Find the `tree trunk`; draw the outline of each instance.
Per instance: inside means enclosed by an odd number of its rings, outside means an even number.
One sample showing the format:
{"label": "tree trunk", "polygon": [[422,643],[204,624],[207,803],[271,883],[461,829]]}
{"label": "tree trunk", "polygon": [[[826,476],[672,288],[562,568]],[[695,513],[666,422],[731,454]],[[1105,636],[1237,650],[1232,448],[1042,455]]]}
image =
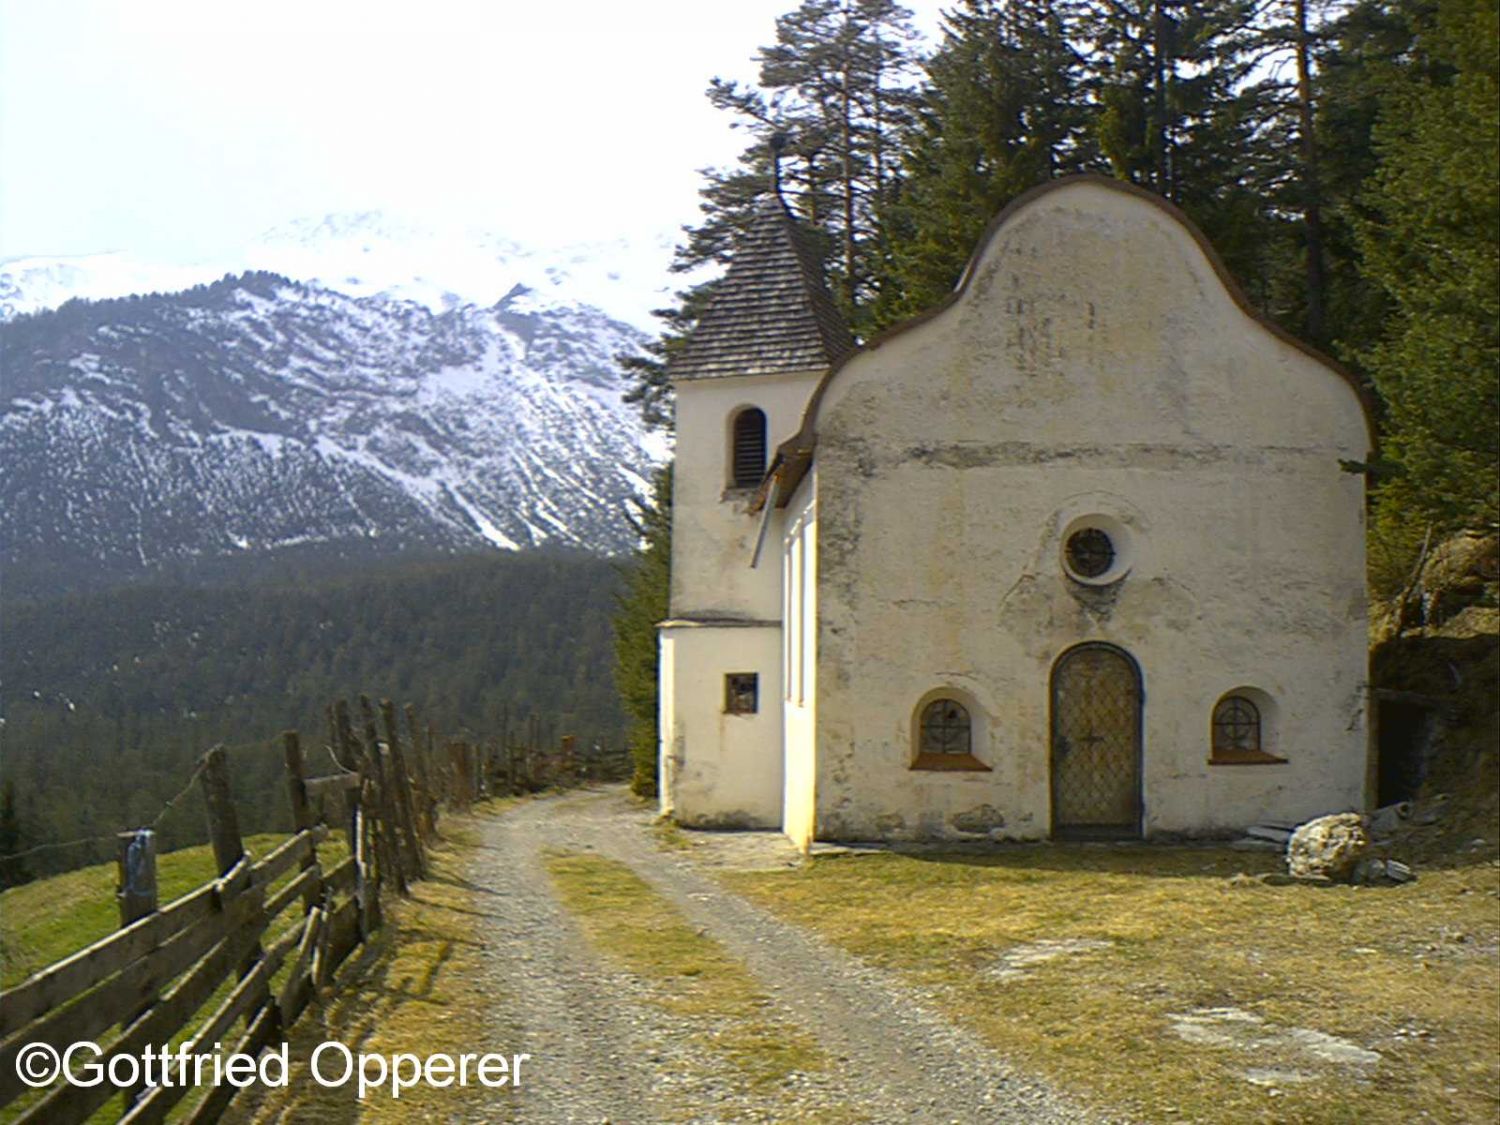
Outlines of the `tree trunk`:
{"label": "tree trunk", "polygon": [[1306,0],[1294,0],[1295,42],[1299,127],[1302,164],[1303,213],[1305,244],[1305,276],[1306,294],[1305,333],[1313,342],[1323,343],[1325,324],[1325,271],[1320,201],[1319,161],[1315,134]]}

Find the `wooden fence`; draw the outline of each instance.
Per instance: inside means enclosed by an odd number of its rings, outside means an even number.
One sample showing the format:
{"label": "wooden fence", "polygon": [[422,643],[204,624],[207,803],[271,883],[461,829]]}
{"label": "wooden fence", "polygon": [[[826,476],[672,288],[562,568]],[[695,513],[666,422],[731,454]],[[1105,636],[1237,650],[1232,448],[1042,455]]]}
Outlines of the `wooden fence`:
{"label": "wooden fence", "polygon": [[[121,1122],[156,1122],[185,1097],[204,1095],[179,1118],[188,1122],[214,1121],[238,1090],[227,1083],[201,1091],[181,1082],[136,1088],[105,1081],[89,1087],[59,1081],[39,1093],[29,1090],[17,1072],[18,1054],[37,1042],[61,1051],[82,1040],[99,1044],[103,1057],[140,1054],[189,1037],[199,1054],[223,1044],[232,1054],[252,1054],[279,1042],[319,991],[337,984],[335,970],[380,927],[382,890],[406,895],[409,882],[423,878],[442,807],[464,809],[485,793],[519,793],[588,778],[596,763],[576,753],[569,738],[555,754],[517,745],[481,746],[465,740],[447,741],[439,754],[432,729],[420,730],[412,707],[399,714],[388,700],[376,708],[362,695],[357,722],[344,700],[329,708],[327,749],[335,772],[312,777],[297,732],[283,735],[287,788],[295,832],[266,857],[254,862],[244,852],[223,748],[211,749],[199,763],[196,780],[206,807],[217,878],[162,907],[157,901],[155,836],[149,829],[119,833],[119,899],[122,928],[0,994],[0,1107],[12,1121],[65,1125],[86,1120],[123,1089],[127,1097]],[[347,840],[348,855],[326,869],[318,849],[336,832]]]}

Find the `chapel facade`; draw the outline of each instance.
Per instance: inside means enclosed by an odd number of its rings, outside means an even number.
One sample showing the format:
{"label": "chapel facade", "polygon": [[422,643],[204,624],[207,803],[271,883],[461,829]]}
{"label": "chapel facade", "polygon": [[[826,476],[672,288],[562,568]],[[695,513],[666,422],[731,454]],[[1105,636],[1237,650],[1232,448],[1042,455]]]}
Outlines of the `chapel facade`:
{"label": "chapel facade", "polygon": [[1170,204],[1119,181],[1086,175],[1055,181],[1020,197],[989,227],[954,294],[941,306],[856,349],[799,228],[778,199],[765,201],[693,335],[668,367],[678,402],[670,615],[660,626],[662,811],[688,826],[780,828],[804,849],[814,840],[1119,838],[1218,832],[1364,806],[1369,769],[1363,478],[1343,465],[1367,460],[1374,440],[1366,400],[1346,372],[1253,314],[1202,235]]}

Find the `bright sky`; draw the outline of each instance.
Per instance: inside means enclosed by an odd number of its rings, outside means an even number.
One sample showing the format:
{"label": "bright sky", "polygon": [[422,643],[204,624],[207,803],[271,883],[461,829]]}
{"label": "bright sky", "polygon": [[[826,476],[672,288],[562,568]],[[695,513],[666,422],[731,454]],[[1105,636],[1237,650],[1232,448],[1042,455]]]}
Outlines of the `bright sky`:
{"label": "bright sky", "polygon": [[[797,0],[359,0],[0,0],[0,258],[120,250],[165,259],[188,259],[239,243],[292,218],[367,209],[471,222],[526,242],[670,230],[696,218],[697,168],[731,162],[744,142],[702,95],[712,75],[753,78],[753,52],[773,39],[775,18]],[[919,25],[930,32],[939,3],[923,0]]]}

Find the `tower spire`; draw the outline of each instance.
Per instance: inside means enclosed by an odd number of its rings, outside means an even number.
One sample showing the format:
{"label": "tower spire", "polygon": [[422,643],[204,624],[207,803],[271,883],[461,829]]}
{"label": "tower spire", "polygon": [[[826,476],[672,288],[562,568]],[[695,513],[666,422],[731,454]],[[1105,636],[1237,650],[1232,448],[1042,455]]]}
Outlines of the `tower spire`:
{"label": "tower spire", "polygon": [[768,144],[771,154],[771,189],[773,194],[777,199],[781,199],[781,157],[789,142],[788,134],[782,130],[778,130],[772,133]]}

